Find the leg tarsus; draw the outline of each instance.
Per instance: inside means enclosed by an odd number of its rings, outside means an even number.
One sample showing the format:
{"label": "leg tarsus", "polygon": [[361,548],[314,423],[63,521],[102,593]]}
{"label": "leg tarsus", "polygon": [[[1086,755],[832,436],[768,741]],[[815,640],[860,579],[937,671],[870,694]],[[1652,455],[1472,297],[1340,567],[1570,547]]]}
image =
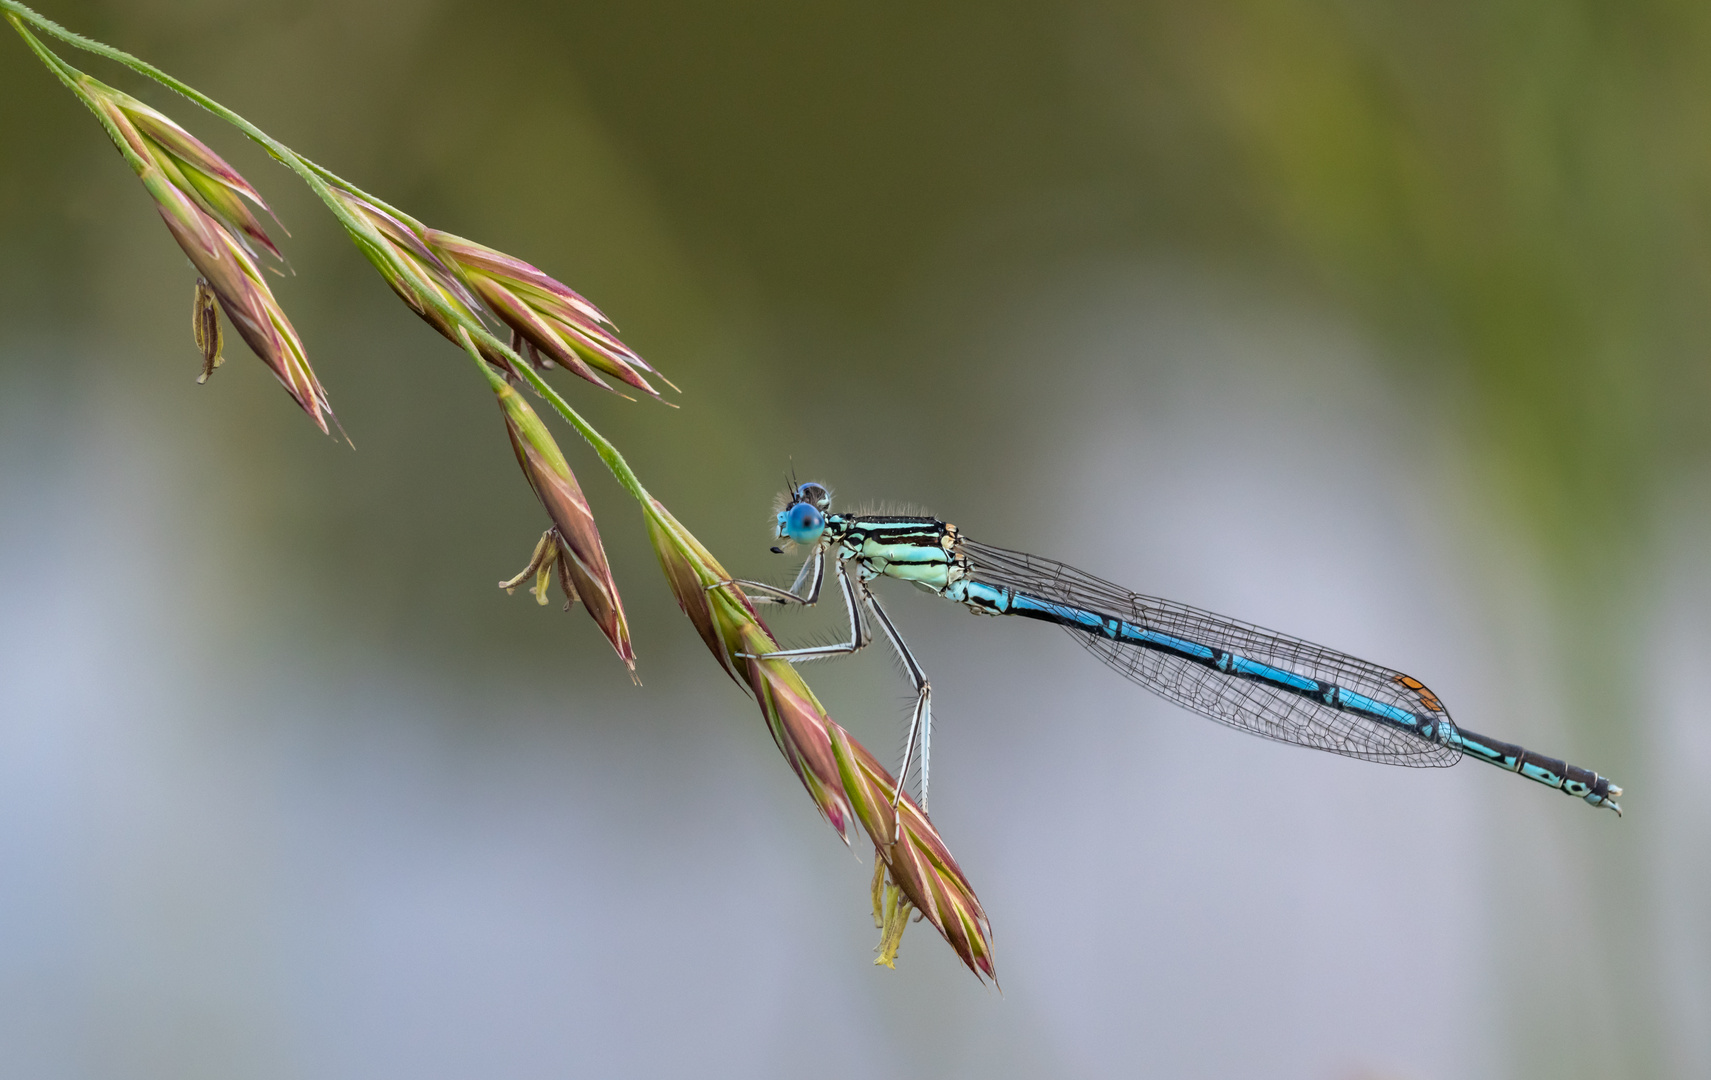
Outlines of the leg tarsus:
{"label": "leg tarsus", "polygon": [[808,602],[801,597],[784,589],[761,582],[744,579],[724,579],[703,587],[708,592],[729,586],[736,586],[741,588],[750,603],[784,605],[792,603],[807,606]]}

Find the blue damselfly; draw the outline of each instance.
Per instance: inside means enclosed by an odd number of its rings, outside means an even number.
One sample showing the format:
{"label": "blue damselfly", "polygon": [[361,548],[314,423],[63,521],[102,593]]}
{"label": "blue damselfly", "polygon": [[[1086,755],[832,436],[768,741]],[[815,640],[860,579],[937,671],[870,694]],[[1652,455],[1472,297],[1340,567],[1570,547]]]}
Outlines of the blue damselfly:
{"label": "blue damselfly", "polygon": [[917,694],[897,780],[899,798],[919,746],[920,807],[927,808],[931,737],[931,685],[868,584],[881,576],[907,581],[985,615],[1016,615],[1059,625],[1108,666],[1132,681],[1198,714],[1262,737],[1372,761],[1411,766],[1448,766],[1468,755],[1619,813],[1620,788],[1592,771],[1456,727],[1440,698],[1414,677],[1312,643],[1171,601],[1138,594],[1051,559],[989,546],[963,536],[956,526],[929,516],[834,514],[829,489],[813,482],[790,486],[777,514],[776,537],[810,551],[791,588],[739,581],[753,602],[813,606],[819,598],[829,557],[850,619],[848,642],[779,651],[768,656],[795,662],[852,654],[872,641],[871,619],[895,650]]}

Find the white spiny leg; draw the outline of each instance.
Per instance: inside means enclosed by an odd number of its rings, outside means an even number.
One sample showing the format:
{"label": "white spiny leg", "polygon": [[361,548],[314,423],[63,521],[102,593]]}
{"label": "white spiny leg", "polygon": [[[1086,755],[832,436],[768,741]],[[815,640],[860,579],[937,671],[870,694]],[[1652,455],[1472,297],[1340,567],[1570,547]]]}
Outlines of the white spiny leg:
{"label": "white spiny leg", "polygon": [[[930,709],[931,693],[930,683],[888,616],[879,605],[875,596],[863,586],[862,590],[864,602],[899,657],[918,695],[912,715],[902,762],[898,770],[896,791],[893,800],[894,811],[898,809],[918,738],[920,746],[920,807],[923,813],[927,813],[930,754],[931,713]],[[894,813],[896,825],[893,843],[901,838],[901,815]]]}
{"label": "white spiny leg", "polygon": [[[790,589],[782,589],[765,583],[741,579],[733,579],[715,583],[707,589],[718,588],[728,584],[735,584],[741,587],[752,603],[811,606],[818,602],[824,576],[824,548],[816,548],[815,552],[803,565]],[[799,592],[806,580],[810,586],[805,596]]]}
{"label": "white spiny leg", "polygon": [[[850,620],[850,639],[847,643],[777,651],[758,655],[761,659],[781,659],[794,663],[855,653],[871,642],[871,633],[862,614],[862,607],[856,589],[861,588],[849,575],[842,560],[835,562],[835,570]],[[756,658],[756,654],[739,653],[739,657]]]}
{"label": "white spiny leg", "polygon": [[817,544],[812,557],[805,561],[789,590],[792,594],[801,595],[804,583],[811,581],[809,591],[804,598],[804,602],[811,605],[817,601],[824,576],[824,560],[826,548]]}

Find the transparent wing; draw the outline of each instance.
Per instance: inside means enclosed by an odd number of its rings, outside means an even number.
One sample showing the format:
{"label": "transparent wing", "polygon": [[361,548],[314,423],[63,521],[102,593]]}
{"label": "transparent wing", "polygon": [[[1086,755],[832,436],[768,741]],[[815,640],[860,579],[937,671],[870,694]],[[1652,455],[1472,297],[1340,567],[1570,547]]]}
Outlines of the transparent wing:
{"label": "transparent wing", "polygon": [[1073,637],[1108,666],[1143,687],[1208,718],[1263,737],[1371,761],[1412,766],[1448,766],[1460,758],[1448,712],[1432,692],[1412,677],[1309,642],[1177,603],[1138,594],[1054,560],[962,540],[974,580],[1015,590],[1054,604],[1120,618],[1138,626],[1347,690],[1412,714],[1428,714],[1442,726],[1443,741],[1430,741],[1396,726],[1265,682],[1233,675],[1175,653],[1144,648],[1072,628]]}

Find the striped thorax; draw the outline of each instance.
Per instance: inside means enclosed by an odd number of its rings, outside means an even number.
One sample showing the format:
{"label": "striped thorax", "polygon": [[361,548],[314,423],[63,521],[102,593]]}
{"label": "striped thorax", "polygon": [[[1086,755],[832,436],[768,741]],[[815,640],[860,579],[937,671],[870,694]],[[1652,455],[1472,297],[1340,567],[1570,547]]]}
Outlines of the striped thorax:
{"label": "striped thorax", "polygon": [[939,595],[966,577],[967,561],[962,552],[956,526],[931,517],[891,515],[829,515],[826,520],[827,540],[839,559],[855,562],[859,578],[865,582],[884,576],[910,582]]}

